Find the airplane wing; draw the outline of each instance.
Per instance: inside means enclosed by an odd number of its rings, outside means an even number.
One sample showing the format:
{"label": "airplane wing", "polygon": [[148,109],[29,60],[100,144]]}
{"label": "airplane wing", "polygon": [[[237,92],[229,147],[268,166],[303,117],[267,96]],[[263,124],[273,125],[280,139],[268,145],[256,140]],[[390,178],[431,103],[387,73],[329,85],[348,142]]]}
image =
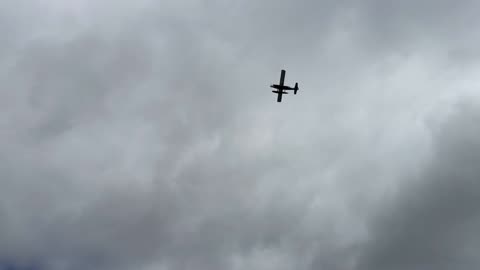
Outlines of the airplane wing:
{"label": "airplane wing", "polygon": [[283,86],[284,84],[285,74],[285,70],[281,70],[280,85]]}

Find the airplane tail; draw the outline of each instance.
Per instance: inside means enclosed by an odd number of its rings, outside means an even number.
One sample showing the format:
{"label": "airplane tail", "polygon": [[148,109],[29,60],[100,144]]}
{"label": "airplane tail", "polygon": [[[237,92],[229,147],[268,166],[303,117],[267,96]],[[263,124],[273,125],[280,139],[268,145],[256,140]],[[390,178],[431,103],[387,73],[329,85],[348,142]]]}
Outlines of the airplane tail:
{"label": "airplane tail", "polygon": [[299,91],[298,84],[299,83],[296,83],[294,89],[294,93],[296,96],[298,89]]}

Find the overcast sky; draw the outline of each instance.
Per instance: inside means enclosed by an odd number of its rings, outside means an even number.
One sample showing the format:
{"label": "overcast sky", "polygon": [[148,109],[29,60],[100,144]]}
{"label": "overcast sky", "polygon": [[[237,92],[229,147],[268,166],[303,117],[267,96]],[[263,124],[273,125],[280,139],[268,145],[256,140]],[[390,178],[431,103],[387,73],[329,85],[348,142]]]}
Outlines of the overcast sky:
{"label": "overcast sky", "polygon": [[[415,0],[315,0],[265,0],[261,1],[173,0],[105,1],[83,0],[0,0],[0,269],[17,270],[138,270],[318,270],[471,270],[480,268],[480,81],[479,1]],[[286,70],[286,84],[300,83],[298,95],[286,95],[279,104],[269,85],[278,82],[281,68]]]}

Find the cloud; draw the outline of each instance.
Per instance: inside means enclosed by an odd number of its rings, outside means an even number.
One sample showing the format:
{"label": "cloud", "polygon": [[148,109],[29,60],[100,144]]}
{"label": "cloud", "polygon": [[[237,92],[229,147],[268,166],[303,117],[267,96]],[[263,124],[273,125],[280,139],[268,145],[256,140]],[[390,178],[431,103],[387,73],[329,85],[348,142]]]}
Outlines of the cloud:
{"label": "cloud", "polygon": [[[365,269],[406,265],[416,267],[428,262],[441,264],[439,253],[476,263],[469,253],[477,248],[474,236],[474,185],[476,152],[473,121],[464,116],[476,117],[475,106],[458,105],[469,110],[449,118],[443,105],[475,91],[476,62],[457,55],[471,55],[464,43],[477,41],[465,28],[476,3],[462,2],[453,8],[446,4],[430,9],[429,1],[397,3],[330,1],[277,1],[232,3],[212,1],[116,2],[73,1],[69,6],[57,1],[30,1],[20,5],[8,3],[2,25],[10,30],[0,53],[6,57],[0,63],[0,104],[3,109],[0,122],[0,265],[46,269]],[[281,68],[287,69],[287,83],[299,82],[300,94],[287,96],[281,104],[276,103],[267,85],[277,80]],[[452,218],[442,216],[444,208],[457,215]],[[445,16],[456,20],[446,29]],[[427,122],[430,113],[435,112],[435,122]],[[431,251],[432,239],[436,239],[437,251]],[[453,204],[454,194],[465,194]],[[449,244],[464,248],[452,250]]]}
{"label": "cloud", "polygon": [[441,125],[436,124],[433,128],[433,150],[431,162],[413,183],[402,188],[388,206],[383,209],[381,215],[375,219],[371,228],[372,236],[364,252],[363,266],[359,269],[452,269],[470,269],[475,268],[478,262],[474,253],[479,247],[478,239],[473,232],[479,221],[479,214],[475,206],[479,197],[476,179],[479,173],[477,164],[480,151],[476,136],[478,132],[475,123],[479,116],[477,102],[466,101],[457,103],[451,116]]}

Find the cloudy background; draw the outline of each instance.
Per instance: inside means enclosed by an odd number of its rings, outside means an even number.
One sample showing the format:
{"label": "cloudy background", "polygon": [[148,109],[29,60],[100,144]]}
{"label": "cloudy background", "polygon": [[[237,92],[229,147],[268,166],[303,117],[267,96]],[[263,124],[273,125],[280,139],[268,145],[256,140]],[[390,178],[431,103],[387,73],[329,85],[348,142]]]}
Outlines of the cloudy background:
{"label": "cloudy background", "polygon": [[[310,1],[306,0],[223,1],[209,0],[72,1],[0,0],[0,270],[144,269],[257,270],[323,269],[330,270],[478,269],[480,265],[480,165],[480,54],[479,1],[415,0]],[[281,68],[286,70],[286,84],[300,83],[299,95],[286,95],[282,103],[277,103],[269,85],[278,81]]]}

